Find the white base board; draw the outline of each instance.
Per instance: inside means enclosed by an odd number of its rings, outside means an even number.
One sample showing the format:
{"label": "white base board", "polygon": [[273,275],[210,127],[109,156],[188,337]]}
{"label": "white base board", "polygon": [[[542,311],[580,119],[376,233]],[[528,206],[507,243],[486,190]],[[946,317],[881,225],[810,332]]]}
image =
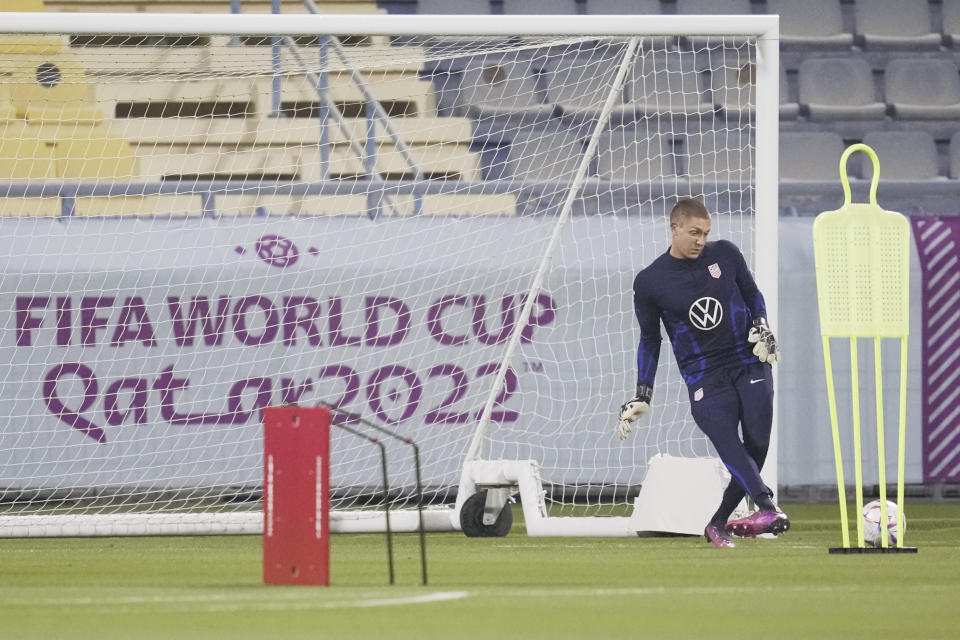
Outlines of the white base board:
{"label": "white base board", "polygon": [[724,491],[730,480],[729,474],[719,459],[706,457],[698,458],[681,458],[657,454],[651,458],[640,492],[634,502],[634,512],[630,519],[631,530],[639,532],[663,532],[696,535],[702,535],[709,520],[719,505]]}
{"label": "white base board", "polygon": [[729,477],[721,462],[714,458],[686,458],[658,455],[652,458],[639,495],[635,500],[633,514],[628,517],[550,517],[547,513],[539,466],[535,460],[477,460],[465,463],[452,525],[459,529],[459,510],[466,499],[481,488],[511,486],[519,490],[528,536],[614,537],[635,535],[639,532],[661,532],[700,535],[719,503]]}

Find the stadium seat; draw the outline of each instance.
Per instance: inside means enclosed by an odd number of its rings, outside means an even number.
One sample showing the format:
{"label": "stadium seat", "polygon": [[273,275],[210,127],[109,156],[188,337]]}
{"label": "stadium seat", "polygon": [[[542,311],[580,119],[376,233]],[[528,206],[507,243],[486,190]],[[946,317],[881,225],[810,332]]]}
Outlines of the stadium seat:
{"label": "stadium seat", "polygon": [[960,74],[955,64],[951,60],[913,57],[899,57],[891,59],[885,70],[885,92],[887,103],[892,105],[894,115],[898,118],[909,119],[924,119],[953,120],[960,119]]}
{"label": "stadium seat", "polygon": [[631,103],[628,107],[634,109],[640,114],[669,113],[704,113],[713,111],[713,105],[707,102],[703,94],[700,73],[686,62],[690,57],[667,56],[663,50],[641,52],[627,82],[626,99]]}
{"label": "stadium seat", "polygon": [[942,0],[941,14],[942,16],[942,32],[945,44],[955,48],[960,47],[960,0]]}
{"label": "stadium seat", "polygon": [[4,0],[2,8],[0,11],[11,12],[43,12],[45,9],[44,0]]}
{"label": "stadium seat", "polygon": [[[517,210],[516,197],[512,194],[429,194],[422,197],[421,211],[422,215],[448,216],[480,216],[515,215]],[[412,201],[408,204],[411,214],[413,209],[412,197],[407,198]]]}
{"label": "stadium seat", "polygon": [[930,8],[928,1],[878,0],[857,0],[854,7],[856,37],[867,47],[905,50],[938,49],[941,42],[940,34],[933,32]]}
{"label": "stadium seat", "polygon": [[798,73],[798,92],[799,102],[813,120],[878,119],[885,115],[886,105],[876,99],[872,71],[869,64],[861,58],[808,58],[801,63]]}
{"label": "stadium seat", "polygon": [[[21,120],[0,120],[0,175],[3,181],[18,182],[51,180],[55,178],[55,168],[51,147],[40,138],[35,127],[28,126]],[[59,198],[41,197],[22,198],[18,197],[0,197],[0,217],[17,216],[58,216],[61,212],[61,202]]]}
{"label": "stadium seat", "polygon": [[60,139],[53,145],[53,155],[57,177],[67,180],[129,181],[140,177],[135,157],[127,141],[111,135],[99,127],[92,127],[87,135]]}
{"label": "stadium seat", "polygon": [[949,151],[949,177],[953,179],[960,179],[960,130],[950,138]]}
{"label": "stadium seat", "polygon": [[844,142],[840,135],[832,132],[812,132],[784,132],[779,135],[779,169],[781,181],[826,181],[838,179],[838,162],[844,150]]}
{"label": "stadium seat", "polygon": [[588,14],[614,15],[621,14],[659,14],[661,9],[659,0],[587,0],[585,7]]}
{"label": "stadium seat", "polygon": [[[676,0],[676,13],[683,15],[709,15],[713,14],[734,15],[748,15],[752,13],[750,0]],[[695,50],[706,47],[714,48],[721,42],[721,38],[714,36],[689,36],[684,39],[689,47]],[[745,43],[748,39],[739,37],[732,40],[740,44]],[[730,38],[723,39],[729,43]]]}
{"label": "stadium seat", "polygon": [[183,195],[128,195],[85,197],[76,197],[72,214],[79,217],[199,217],[203,212],[201,195],[181,194]]}
{"label": "stadium seat", "polygon": [[[753,63],[747,62],[737,66],[726,66],[711,72],[711,92],[714,104],[721,108],[728,117],[739,117],[745,114],[755,112],[755,91],[756,85],[755,68]],[[781,88],[781,97],[783,94],[783,88]]]}
{"label": "stadium seat", "polygon": [[692,133],[686,136],[687,174],[691,180],[707,182],[744,184],[752,180],[755,163],[753,159],[755,155],[753,143],[748,132],[740,129],[718,129]]}
{"label": "stadium seat", "polygon": [[532,182],[545,181],[565,182],[570,180],[575,173],[583,153],[583,144],[581,139],[569,133],[529,130],[513,138],[506,160],[506,174],[508,178]]}
{"label": "stadium seat", "polygon": [[795,101],[791,100],[790,93],[790,88],[783,60],[781,58],[779,74],[779,112],[781,120],[789,120],[796,119],[799,113],[799,104]]}
{"label": "stadium seat", "polygon": [[800,3],[795,0],[767,0],[766,5],[767,13],[780,15],[780,35],[781,47],[851,47],[854,39],[852,33],[844,31],[840,0],[804,0]]}
{"label": "stadium seat", "polygon": [[449,0],[418,0],[418,13],[425,14],[490,14],[490,0],[459,0],[452,2]]}
{"label": "stadium seat", "polygon": [[676,13],[684,15],[717,14],[725,14],[748,15],[752,13],[750,0],[676,0]]}
{"label": "stadium seat", "polygon": [[[936,145],[932,135],[923,131],[879,131],[869,133],[864,136],[863,142],[874,149],[881,163],[883,180],[910,180],[914,181],[940,179]],[[872,176],[872,162],[866,154],[860,154],[860,177],[866,179]]]}
{"label": "stadium seat", "polygon": [[16,107],[19,116],[31,121],[55,121],[94,122],[102,120],[104,114],[94,105],[92,87],[88,84],[85,72],[77,63],[65,59],[54,58],[37,64],[35,60],[28,64],[21,64],[13,69],[9,77],[9,88],[11,100]]}
{"label": "stadium seat", "polygon": [[18,120],[0,121],[0,173],[4,180],[12,181],[53,179],[55,175],[55,167],[51,148],[39,135],[37,129]]}
{"label": "stadium seat", "polygon": [[578,13],[576,0],[503,0],[503,10],[504,14],[574,14]]}
{"label": "stadium seat", "polygon": [[[756,104],[755,90],[757,85],[752,63],[744,63],[737,66],[725,66],[710,73],[711,92],[714,104],[721,109],[727,117],[739,118],[754,112]],[[790,91],[785,69],[781,62],[779,73],[779,113],[782,120],[796,119],[799,111],[799,105],[790,99]]]}
{"label": "stadium seat", "polygon": [[538,95],[534,74],[529,61],[512,57],[506,57],[493,54],[471,59],[463,70],[459,91],[459,104],[466,108],[467,115],[476,119],[526,112],[548,115],[554,110],[552,106],[544,104]]}
{"label": "stadium seat", "polygon": [[58,53],[66,44],[61,36],[53,35],[41,35],[31,34],[27,35],[13,34],[2,34],[0,38],[0,54],[4,55],[15,54],[22,54],[45,55]]}
{"label": "stadium seat", "polygon": [[616,128],[601,135],[598,141],[597,170],[599,178],[613,181],[634,183],[665,179],[669,180],[677,177],[677,157],[674,151],[673,141],[669,134],[662,133],[654,126],[648,127],[640,123],[634,126]]}
{"label": "stadium seat", "polygon": [[[585,111],[599,111],[603,105],[613,86],[615,77],[625,52],[622,46],[615,45],[611,46],[597,45],[596,48],[574,48],[568,53],[550,59],[545,70],[546,82],[546,99],[548,103],[559,105],[564,112]],[[622,104],[623,93],[622,88],[616,97],[616,104]]]}
{"label": "stadium seat", "polygon": [[8,86],[6,84],[0,83],[0,122],[8,120],[13,120],[17,119],[17,112],[15,107],[12,102]]}

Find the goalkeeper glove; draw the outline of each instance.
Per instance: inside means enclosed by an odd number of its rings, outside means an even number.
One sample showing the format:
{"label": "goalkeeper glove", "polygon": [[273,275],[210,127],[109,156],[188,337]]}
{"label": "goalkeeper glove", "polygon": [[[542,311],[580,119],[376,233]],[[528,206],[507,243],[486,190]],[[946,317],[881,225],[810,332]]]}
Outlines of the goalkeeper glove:
{"label": "goalkeeper glove", "polygon": [[617,434],[621,440],[625,440],[632,430],[631,423],[637,419],[649,408],[649,404],[652,396],[652,387],[645,384],[638,384],[635,397],[621,405],[619,413],[619,422],[617,428]]}
{"label": "goalkeeper glove", "polygon": [[752,326],[748,333],[747,339],[749,343],[754,343],[753,354],[757,356],[760,362],[772,363],[780,359],[779,351],[776,339],[769,327],[765,318],[760,317],[753,320]]}

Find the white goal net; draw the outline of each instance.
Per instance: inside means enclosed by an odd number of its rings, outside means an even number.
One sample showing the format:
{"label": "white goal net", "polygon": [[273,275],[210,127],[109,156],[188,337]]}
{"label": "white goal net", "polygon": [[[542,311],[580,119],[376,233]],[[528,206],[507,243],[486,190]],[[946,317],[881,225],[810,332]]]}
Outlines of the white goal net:
{"label": "white goal net", "polygon": [[[97,518],[98,533],[132,514],[200,514],[215,532],[260,511],[263,407],[329,403],[361,418],[337,414],[361,432],[380,424],[411,438],[420,448],[426,501],[452,504],[465,457],[538,460],[552,511],[614,513],[634,496],[652,455],[704,456],[712,450],[689,417],[685,390],[665,342],[650,416],[626,444],[614,436],[616,410],[635,388],[637,330],[632,307],[632,277],[669,246],[668,212],[679,196],[699,197],[715,214],[713,236],[734,240],[754,266],[777,256],[755,250],[776,215],[776,106],[757,107],[777,86],[758,47],[760,32],[708,37],[703,26],[616,36],[563,20],[557,36],[531,35],[534,22],[511,18],[512,33],[484,37],[410,29],[364,35],[371,19],[324,21],[303,18],[279,36],[276,16],[201,33],[159,29],[154,18],[117,15],[98,30],[78,17],[51,16],[39,26],[0,34],[0,408],[0,527],[10,536],[25,516],[82,515]],[[382,487],[378,449],[344,431],[332,430],[331,490],[335,510],[377,506]],[[387,439],[391,504],[412,506],[415,492],[411,450]],[[775,315],[775,270],[758,276]],[[25,24],[12,13],[0,30]]]}

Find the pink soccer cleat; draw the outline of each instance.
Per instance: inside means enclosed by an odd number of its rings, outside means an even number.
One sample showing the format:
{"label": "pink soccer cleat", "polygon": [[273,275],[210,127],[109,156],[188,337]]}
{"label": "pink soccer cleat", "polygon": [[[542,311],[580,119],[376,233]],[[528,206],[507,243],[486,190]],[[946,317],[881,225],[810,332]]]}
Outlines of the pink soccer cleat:
{"label": "pink soccer cleat", "polygon": [[725,530],[718,525],[710,522],[705,529],[704,534],[705,538],[717,548],[731,548],[736,546]]}
{"label": "pink soccer cleat", "polygon": [[726,524],[726,533],[742,537],[755,537],[762,534],[769,534],[778,535],[789,530],[790,522],[786,514],[781,511],[758,511],[746,517],[731,521]]}

